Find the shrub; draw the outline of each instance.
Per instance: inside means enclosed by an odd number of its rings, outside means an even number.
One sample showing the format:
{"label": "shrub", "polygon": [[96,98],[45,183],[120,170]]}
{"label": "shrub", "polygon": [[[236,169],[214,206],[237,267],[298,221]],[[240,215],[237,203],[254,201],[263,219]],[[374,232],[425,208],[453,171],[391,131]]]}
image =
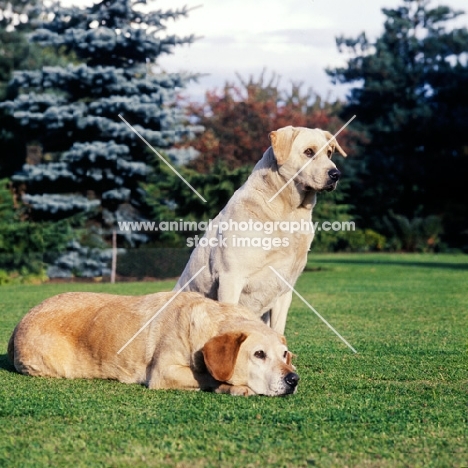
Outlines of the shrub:
{"label": "shrub", "polygon": [[443,231],[442,219],[435,215],[430,215],[426,217],[418,216],[411,218],[390,211],[388,216],[383,219],[391,235],[389,246],[396,250],[401,249],[410,252],[429,252],[438,250],[440,243],[440,236]]}
{"label": "shrub", "polygon": [[167,278],[179,276],[182,272],[190,256],[191,251],[187,248],[155,248],[141,247],[143,248],[129,250],[118,256],[117,267],[117,274],[121,276],[134,277],[141,279],[145,277],[162,278]]}

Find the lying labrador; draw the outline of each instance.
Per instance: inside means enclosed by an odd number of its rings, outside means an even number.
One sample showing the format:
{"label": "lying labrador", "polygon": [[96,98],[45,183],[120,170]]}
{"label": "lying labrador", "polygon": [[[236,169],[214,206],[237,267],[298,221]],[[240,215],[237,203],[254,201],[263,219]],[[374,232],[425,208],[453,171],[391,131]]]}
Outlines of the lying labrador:
{"label": "lying labrador", "polygon": [[[80,292],[61,294],[48,299],[31,310],[18,324],[9,341],[8,354],[18,372],[31,376],[114,379],[126,383],[141,383],[152,389],[200,389],[236,395],[260,395],[276,396],[295,393],[299,378],[291,364],[291,354],[287,349],[284,337],[272,330],[248,310],[243,307],[215,302],[196,293],[180,293],[176,298],[174,293],[158,293],[139,297]],[[161,311],[132,342],[128,342],[160,309]]]}
{"label": "lying labrador", "polygon": [[[293,286],[306,264],[308,251],[314,235],[311,223],[317,192],[334,190],[341,174],[330,158],[336,149],[342,156],[347,155],[329,132],[317,129],[297,128],[289,126],[270,133],[271,146],[266,151],[243,186],[237,190],[226,206],[217,216],[192,254],[175,288],[179,290],[186,284],[185,290],[199,292],[207,297],[224,302],[243,305],[265,320],[277,332],[283,334],[292,297],[291,289],[283,280]],[[202,266],[207,267],[193,279]],[[279,277],[269,266],[273,267],[283,279]],[[259,231],[256,227],[264,225],[264,229]],[[283,188],[291,178],[292,183]]]}

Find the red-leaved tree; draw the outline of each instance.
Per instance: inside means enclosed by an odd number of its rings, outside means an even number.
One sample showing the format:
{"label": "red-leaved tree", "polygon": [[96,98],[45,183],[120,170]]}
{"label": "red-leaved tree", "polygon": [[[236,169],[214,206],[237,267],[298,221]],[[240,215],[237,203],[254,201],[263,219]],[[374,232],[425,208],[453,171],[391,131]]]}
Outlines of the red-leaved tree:
{"label": "red-leaved tree", "polygon": [[[335,133],[344,123],[337,115],[342,106],[340,102],[331,103],[325,102],[310,89],[304,91],[302,84],[292,84],[288,91],[279,88],[279,80],[275,74],[267,81],[263,72],[258,79],[250,78],[247,82],[238,76],[239,84],[226,83],[223,89],[208,91],[205,96],[205,103],[189,103],[189,111],[198,122],[205,127],[205,132],[189,143],[201,154],[188,165],[200,172],[208,173],[215,163],[224,162],[230,169],[242,166],[255,164],[261,157],[269,145],[268,133],[284,126],[292,125],[297,127],[320,128]],[[346,129],[339,136],[340,144],[350,152],[362,137],[354,131]]]}

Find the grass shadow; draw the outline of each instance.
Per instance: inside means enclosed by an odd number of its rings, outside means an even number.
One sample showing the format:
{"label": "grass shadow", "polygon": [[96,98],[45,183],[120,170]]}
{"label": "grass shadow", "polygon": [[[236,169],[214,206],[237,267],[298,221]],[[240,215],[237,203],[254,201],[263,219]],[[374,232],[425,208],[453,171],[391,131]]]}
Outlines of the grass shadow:
{"label": "grass shadow", "polygon": [[11,372],[15,372],[16,374],[16,370],[12,363],[11,363],[9,359],[8,354],[4,354],[0,355],[0,369],[2,369]]}
{"label": "grass shadow", "polygon": [[311,260],[312,263],[343,264],[363,264],[376,265],[374,264],[383,265],[405,266],[414,267],[437,268],[443,269],[468,270],[468,257],[466,263],[419,262],[411,261],[404,261],[390,260],[388,259],[384,260],[368,259],[370,260],[362,259],[321,259],[317,258]]}
{"label": "grass shadow", "polygon": [[306,266],[303,271],[306,272],[316,272],[327,271],[330,269],[325,267],[319,266],[314,266],[306,265]]}

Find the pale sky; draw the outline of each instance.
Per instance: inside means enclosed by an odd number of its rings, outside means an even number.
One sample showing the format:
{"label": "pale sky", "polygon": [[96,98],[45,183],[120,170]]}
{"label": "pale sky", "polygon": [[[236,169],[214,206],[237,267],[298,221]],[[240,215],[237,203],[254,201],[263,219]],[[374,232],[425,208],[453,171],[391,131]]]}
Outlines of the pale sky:
{"label": "pale sky", "polygon": [[[168,23],[168,33],[183,35],[193,34],[202,37],[192,45],[176,47],[173,55],[160,57],[159,64],[162,69],[169,72],[185,71],[209,74],[196,84],[189,85],[186,93],[190,97],[201,100],[206,89],[221,88],[226,80],[236,81],[236,71],[247,79],[250,75],[259,76],[263,68],[281,75],[281,84],[286,88],[291,81],[303,82],[305,88],[312,88],[325,98],[345,97],[345,89],[333,86],[324,71],[326,67],[345,65],[346,55],[337,52],[335,37],[342,34],[348,37],[354,37],[364,30],[370,39],[377,37],[382,30],[384,15],[380,12],[383,7],[390,8],[402,5],[402,0],[212,0],[148,0],[148,5],[155,9],[177,8],[186,5],[190,8],[198,6],[187,17]],[[442,4],[458,10],[468,10],[467,0],[432,1],[431,6]],[[468,27],[468,15],[466,14],[457,23]],[[67,4],[79,4],[87,0],[66,0]]]}

